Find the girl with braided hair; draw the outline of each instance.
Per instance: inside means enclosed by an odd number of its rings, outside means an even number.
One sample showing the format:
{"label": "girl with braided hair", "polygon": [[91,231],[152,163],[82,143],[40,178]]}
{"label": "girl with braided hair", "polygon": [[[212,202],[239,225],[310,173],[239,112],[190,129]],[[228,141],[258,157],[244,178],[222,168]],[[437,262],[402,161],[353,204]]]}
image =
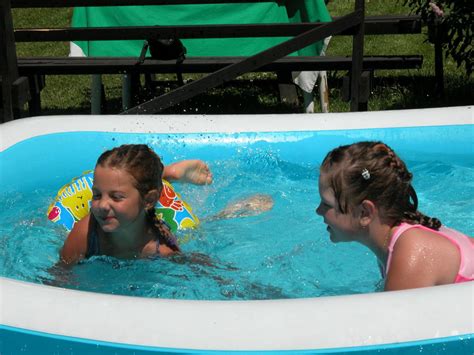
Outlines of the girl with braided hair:
{"label": "girl with braided hair", "polygon": [[68,236],[60,253],[61,263],[67,265],[72,265],[85,258],[95,255],[107,255],[125,258],[137,258],[155,255],[167,256],[181,251],[175,237],[164,222],[156,217],[154,209],[162,190],[162,178],[172,181],[176,180],[198,184],[208,184],[212,182],[212,176],[207,165],[199,160],[185,160],[164,167],[158,155],[146,145],[124,145],[107,151],[99,157],[94,172],[93,194],[90,214],[76,223]]}
{"label": "girl with braided hair", "polygon": [[397,290],[455,283],[474,280],[474,239],[452,229],[443,226],[437,218],[430,218],[419,211],[417,196],[411,183],[412,177],[405,164],[390,147],[381,142],[360,142],[349,145],[341,146],[328,153],[320,167],[319,188],[321,202],[316,211],[324,219],[332,242],[355,241],[367,246],[377,257],[385,280],[385,290]]}
{"label": "girl with braided hair", "polygon": [[[91,213],[76,223],[68,236],[60,253],[61,264],[67,266],[94,255],[106,255],[121,258],[142,258],[155,255],[167,256],[179,253],[180,249],[176,239],[165,222],[158,218],[155,213],[155,205],[158,201],[163,187],[162,180],[187,182],[200,185],[212,183],[212,175],[207,165],[202,160],[184,160],[164,167],[158,155],[146,145],[130,144],[114,148],[103,153],[99,158],[95,167],[92,191]],[[257,194],[230,204],[216,216],[209,219],[221,219],[242,217],[256,215],[269,210],[273,207],[273,201],[270,196]]]}

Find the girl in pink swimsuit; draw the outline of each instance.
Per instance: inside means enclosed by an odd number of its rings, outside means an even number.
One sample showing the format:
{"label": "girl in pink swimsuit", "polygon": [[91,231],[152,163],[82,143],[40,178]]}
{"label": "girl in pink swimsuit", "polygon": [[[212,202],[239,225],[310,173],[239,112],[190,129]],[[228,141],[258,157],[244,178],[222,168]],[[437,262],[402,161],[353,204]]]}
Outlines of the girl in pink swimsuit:
{"label": "girl in pink swimsuit", "polygon": [[441,225],[439,219],[428,217],[419,211],[417,195],[411,183],[412,177],[405,164],[390,147],[381,142],[361,142],[336,148],[328,153],[321,166],[319,181],[319,192],[322,200],[316,211],[324,219],[332,242],[356,241],[368,247],[378,258],[385,281],[385,290],[398,290],[470,281],[474,280],[474,239],[454,230]]}

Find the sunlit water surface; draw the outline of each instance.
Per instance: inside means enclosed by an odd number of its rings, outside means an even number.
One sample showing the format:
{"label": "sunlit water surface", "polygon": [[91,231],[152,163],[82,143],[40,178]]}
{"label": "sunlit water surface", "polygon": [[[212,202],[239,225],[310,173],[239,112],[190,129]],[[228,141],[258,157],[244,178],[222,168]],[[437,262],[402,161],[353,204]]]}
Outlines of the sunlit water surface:
{"label": "sunlit water surface", "polygon": [[[177,299],[236,300],[294,298],[361,293],[379,291],[382,284],[380,274],[375,257],[365,248],[355,243],[332,244],[321,218],[314,213],[319,200],[317,188],[318,164],[296,164],[281,160],[275,152],[253,151],[240,154],[231,159],[209,161],[216,182],[209,186],[175,184],[175,189],[190,203],[202,222],[198,229],[180,232],[178,236],[184,253],[198,259],[200,253],[209,256],[211,263],[188,262],[178,263],[168,259],[120,260],[110,257],[94,257],[79,264],[67,273],[51,273],[51,269],[58,260],[58,253],[66,236],[66,231],[46,220],[46,209],[59,188],[38,188],[27,193],[11,192],[1,194],[0,248],[2,252],[0,275],[16,279],[39,283],[52,283],[69,288],[114,294]],[[427,214],[438,217],[446,224],[474,236],[474,168],[468,164],[459,164],[447,157],[441,160],[423,157],[406,161],[415,176],[414,185],[418,192],[421,210]],[[266,193],[273,197],[275,204],[273,210],[258,216],[225,220],[205,221],[230,202],[255,193]]]}

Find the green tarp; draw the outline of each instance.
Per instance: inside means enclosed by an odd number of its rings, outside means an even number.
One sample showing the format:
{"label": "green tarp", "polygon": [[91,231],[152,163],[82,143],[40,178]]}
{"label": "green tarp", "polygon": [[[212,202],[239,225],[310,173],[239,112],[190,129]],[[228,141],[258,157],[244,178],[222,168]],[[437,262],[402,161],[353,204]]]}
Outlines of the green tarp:
{"label": "green tarp", "polygon": [[[331,20],[323,0],[288,0],[271,2],[236,4],[186,5],[142,6],[100,7],[75,8],[73,13],[72,26],[77,27],[151,26],[158,25],[188,25],[211,24],[247,24],[317,22],[327,22]],[[272,38],[196,39],[182,40],[187,50],[187,56],[231,56],[252,55],[284,41],[285,38]],[[143,43],[140,39],[126,41],[100,41],[76,42],[86,56],[139,56]],[[317,43],[298,52],[299,55],[319,55],[322,47],[322,43]]]}

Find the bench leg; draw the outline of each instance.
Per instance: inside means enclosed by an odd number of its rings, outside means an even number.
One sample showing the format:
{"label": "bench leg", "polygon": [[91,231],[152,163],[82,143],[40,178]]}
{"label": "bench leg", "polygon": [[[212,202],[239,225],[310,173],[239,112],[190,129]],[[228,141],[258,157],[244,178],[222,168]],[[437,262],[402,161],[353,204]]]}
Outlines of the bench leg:
{"label": "bench leg", "polygon": [[31,99],[28,104],[29,115],[32,116],[36,116],[40,115],[41,111],[41,101],[40,94],[38,93],[32,93],[31,98]]}
{"label": "bench leg", "polygon": [[141,84],[140,83],[140,74],[133,74],[127,73],[122,76],[122,107],[123,111],[127,110],[135,105],[138,101],[139,93]]}
{"label": "bench leg", "polygon": [[93,74],[91,77],[91,114],[96,115],[98,115],[102,113],[103,99],[103,90],[102,79],[100,74]]}
{"label": "bench leg", "polygon": [[31,99],[28,103],[29,115],[32,116],[36,116],[41,114],[41,91],[45,86],[45,79],[44,75],[34,75],[29,77],[29,83]]}
{"label": "bench leg", "polygon": [[1,81],[0,80],[1,87],[0,94],[0,98],[2,101],[0,105],[0,123],[7,122],[20,117],[20,111],[17,104],[17,98],[15,98],[14,88],[15,78],[11,77],[3,76],[5,77],[0,77]]}
{"label": "bench leg", "polygon": [[[373,70],[370,70],[361,72],[358,88],[358,98],[357,111],[368,111],[368,99],[372,90],[373,74]],[[344,101],[350,101],[353,96],[354,96],[351,92],[351,84],[352,76],[347,75],[343,77],[342,97]],[[352,110],[355,107],[351,106]]]}
{"label": "bench leg", "polygon": [[21,118],[26,104],[28,102],[31,100],[31,96],[30,92],[29,81],[27,77],[19,77],[13,82],[12,87],[12,92],[13,114],[15,119]]}
{"label": "bench leg", "polygon": [[132,78],[130,74],[124,74],[122,77],[122,110],[127,110],[132,107]]}

